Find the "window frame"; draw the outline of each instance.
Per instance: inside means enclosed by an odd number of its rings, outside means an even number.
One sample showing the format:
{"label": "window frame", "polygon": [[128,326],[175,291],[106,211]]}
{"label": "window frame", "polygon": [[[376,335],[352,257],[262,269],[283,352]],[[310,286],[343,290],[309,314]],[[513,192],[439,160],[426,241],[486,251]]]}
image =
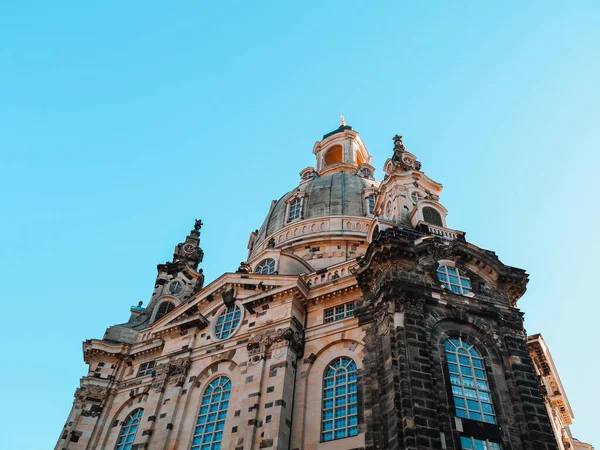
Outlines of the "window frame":
{"label": "window frame", "polygon": [[[473,288],[473,284],[470,277],[467,275],[465,270],[462,270],[457,267],[455,262],[450,260],[439,260],[435,272],[436,278],[444,290],[454,294],[470,297],[474,297]],[[450,276],[455,277],[459,280],[457,283],[451,281]],[[453,291],[452,286],[456,286],[459,288],[460,292]],[[463,280],[468,281],[468,287],[463,285]],[[456,274],[450,273],[449,268],[456,272]],[[441,275],[446,277],[446,281],[439,277]]]}
{"label": "window frame", "polygon": [[[354,314],[354,301],[334,306],[324,309],[323,316],[323,323],[326,324],[331,323],[349,318],[355,317]],[[328,314],[331,310],[332,314],[328,317]],[[339,308],[343,308],[343,310],[339,310]]]}
{"label": "window frame", "polygon": [[[157,321],[161,319],[167,315],[176,308],[176,306],[174,302],[170,300],[165,300],[160,302],[157,306],[156,310],[156,314],[153,321]],[[171,307],[169,310],[169,306],[165,306],[165,313],[164,311],[161,315],[161,308],[162,306],[170,303]]]}
{"label": "window frame", "polygon": [[[483,354],[476,346],[461,336],[448,336],[443,342],[443,347],[448,396],[452,399],[452,406],[456,417],[462,420],[468,420],[498,427],[498,411],[494,403],[494,394]],[[481,415],[479,419],[471,416],[471,412]],[[468,357],[469,363],[465,363],[461,356]],[[484,404],[489,406],[490,411],[484,411]],[[493,421],[485,420],[486,416],[491,417]],[[473,364],[473,359],[479,360],[478,364]],[[470,373],[462,368],[465,367],[470,368]],[[470,390],[470,396],[466,393],[465,389]],[[449,343],[455,350],[449,349]],[[477,403],[477,408],[473,407],[473,403]],[[460,345],[456,345],[453,341],[457,341]],[[467,378],[466,384],[463,378]],[[461,393],[458,393],[459,388]]]}
{"label": "window frame", "polygon": [[[227,375],[223,374],[219,374],[207,383],[200,397],[199,405],[189,447],[190,450],[197,450],[201,449],[203,444],[210,444],[211,450],[215,442],[213,439],[218,432],[221,432],[221,438],[218,442],[220,448],[226,435],[225,428],[230,403],[233,392],[233,384],[231,378]],[[228,390],[221,389],[219,399],[217,402],[212,401],[215,393],[213,393],[216,388],[221,388],[229,384]],[[203,437],[211,434],[211,441],[202,443]],[[215,419],[209,422],[208,419],[213,412],[217,413]],[[205,429],[209,424],[214,426],[207,434]],[[194,439],[199,436],[201,441],[194,445]],[[222,421],[222,429],[217,429],[218,423]],[[204,427],[201,433],[196,433],[200,426]],[[209,388],[212,389],[208,395],[208,401],[205,401]],[[228,402],[225,408],[221,408],[224,401]],[[204,415],[206,419],[201,425],[200,421]],[[223,399],[223,393],[227,393],[227,398]],[[215,410],[211,411],[213,405],[217,405]],[[221,383],[220,380],[225,379],[228,381]],[[224,416],[219,417],[220,413]],[[205,406],[207,409],[203,412]],[[212,385],[217,382],[215,386]]]}
{"label": "window frame", "polygon": [[[320,443],[325,443],[347,438],[351,438],[359,435],[359,389],[358,366],[356,362],[353,358],[344,355],[335,358],[329,362],[326,366],[322,376],[321,395],[321,415],[319,424],[320,426]],[[346,431],[344,436],[336,437],[335,432],[343,429]],[[345,426],[336,428],[336,422],[340,420],[345,420]],[[341,410],[342,408],[346,410],[345,415],[336,416],[337,410]],[[344,383],[337,384],[337,378],[343,376],[346,378]],[[345,366],[334,367],[338,361],[346,361]],[[332,429],[325,429],[325,422],[331,422]],[[336,389],[340,387],[344,387],[343,392],[345,393],[338,394]],[[339,369],[344,369],[345,373],[344,375],[338,373]],[[339,398],[345,398],[344,404],[338,402]],[[326,396],[327,390],[331,390],[332,396]],[[326,433],[331,433],[331,439],[326,439]],[[348,390],[350,385],[353,385],[353,391]],[[333,384],[328,385],[328,380],[332,380]],[[352,414],[348,409],[353,406]],[[333,374],[329,376],[331,368],[333,370]],[[352,365],[353,369],[345,370]],[[352,423],[349,423],[350,418],[353,418]],[[349,397],[353,397],[353,401],[350,401]],[[331,417],[327,414],[331,410]],[[350,381],[350,375],[353,375]]]}
{"label": "window frame", "polygon": [[[217,312],[214,316],[211,322],[212,322],[210,330],[211,338],[216,341],[223,341],[228,339],[235,335],[241,326],[244,319],[244,312],[245,308],[243,306],[239,301],[235,301],[231,306],[223,305]],[[227,314],[227,310],[232,307],[236,308],[240,311],[240,315],[235,325],[231,327],[227,336],[223,337],[221,332],[217,332],[218,321],[222,315]],[[235,318],[231,322],[235,322]]]}
{"label": "window frame", "polygon": [[[136,437],[144,412],[144,408],[136,408],[128,414],[122,424],[121,429],[117,438],[114,449],[117,450],[127,450],[131,449]],[[125,441],[121,443],[119,441],[123,438],[121,437],[125,437]],[[127,438],[132,435],[132,439],[127,442]],[[131,428],[135,425],[133,433],[131,433]],[[124,432],[126,428],[128,429],[126,435]],[[130,423],[127,422],[131,419]],[[133,423],[137,421],[137,423]]]}
{"label": "window frame", "polygon": [[[437,227],[445,228],[444,221],[441,212],[436,208],[430,205],[424,205],[421,209],[421,213],[424,222],[430,225]],[[431,210],[433,212],[431,214],[435,213],[435,220],[439,219],[439,223],[436,223],[432,220],[427,219],[425,213],[427,209],[427,211]],[[430,216],[429,219],[433,219]]]}
{"label": "window frame", "polygon": [[137,375],[135,376],[139,377],[154,373],[153,372],[155,367],[155,363],[156,361],[152,360],[154,361],[150,361],[143,363],[141,363],[138,369]]}
{"label": "window frame", "polygon": [[[262,260],[255,266],[254,273],[258,274],[267,275],[275,274],[277,265],[275,259],[271,258],[266,258]],[[260,269],[261,265],[266,264],[270,263],[268,262],[272,262],[272,271],[266,272],[261,271]]]}
{"label": "window frame", "polygon": [[[476,445],[474,441],[482,442],[484,446],[484,450],[501,450],[502,447],[500,443],[492,441],[488,439],[478,439],[472,436],[460,436],[461,449],[472,450],[476,449],[475,445]],[[463,447],[463,440],[470,440],[470,447]]]}

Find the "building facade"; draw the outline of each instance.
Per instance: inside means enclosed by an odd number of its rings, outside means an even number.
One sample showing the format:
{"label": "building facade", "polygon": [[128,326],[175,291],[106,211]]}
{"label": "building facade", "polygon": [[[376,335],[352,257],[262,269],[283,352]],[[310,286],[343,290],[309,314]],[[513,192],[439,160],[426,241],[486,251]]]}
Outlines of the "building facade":
{"label": "building facade", "polygon": [[175,251],[171,262],[159,265],[153,294],[146,307],[133,307],[128,322],[108,328],[103,338],[84,341],[83,352],[90,370],[75,393],[74,404],[55,449],[181,449],[204,450],[229,449],[564,449],[563,429],[554,419],[554,396],[545,386],[549,383],[533,341],[527,339],[517,302],[525,291],[528,277],[525,271],[503,264],[494,253],[467,242],[463,232],[446,227],[446,210],[440,202],[441,185],[426,176],[415,156],[407,151],[400,136],[395,136],[392,157],[385,162],[383,182],[376,181],[370,155],[357,132],[342,121],[339,128],[323,136],[313,149],[317,164],[301,171],[298,185],[272,204],[263,225],[249,236],[248,256],[235,273],[225,273],[205,287],[201,268],[200,221]]}

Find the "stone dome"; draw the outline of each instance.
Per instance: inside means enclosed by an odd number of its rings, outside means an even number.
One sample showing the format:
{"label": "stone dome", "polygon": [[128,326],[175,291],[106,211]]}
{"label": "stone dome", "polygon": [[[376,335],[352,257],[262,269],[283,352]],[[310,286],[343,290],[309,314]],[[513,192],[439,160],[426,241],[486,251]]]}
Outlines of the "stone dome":
{"label": "stone dome", "polygon": [[[367,203],[365,199],[365,189],[376,188],[379,183],[373,179],[362,176],[355,173],[336,172],[314,177],[310,180],[302,183],[275,202],[271,208],[254,241],[258,246],[268,238],[292,223],[300,223],[312,219],[331,216],[372,217],[369,213]],[[301,219],[292,222],[288,221],[287,199],[299,194],[303,196],[302,215]]]}

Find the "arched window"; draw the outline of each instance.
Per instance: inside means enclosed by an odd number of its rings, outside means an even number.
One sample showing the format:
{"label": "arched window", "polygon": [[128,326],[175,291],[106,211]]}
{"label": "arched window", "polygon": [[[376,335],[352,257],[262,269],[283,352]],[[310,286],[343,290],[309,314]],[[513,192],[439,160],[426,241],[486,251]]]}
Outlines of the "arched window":
{"label": "arched window", "polygon": [[215,323],[214,332],[216,339],[226,339],[236,330],[240,322],[242,313],[241,309],[236,303],[221,312]]}
{"label": "arched window", "polygon": [[431,207],[424,207],[422,211],[423,213],[423,220],[427,223],[438,226],[443,227],[443,224],[441,216],[439,212],[435,209]]}
{"label": "arched window", "polygon": [[445,341],[445,347],[451,386],[456,413],[458,417],[496,424],[494,409],[492,402],[490,388],[488,382],[482,357],[476,348],[459,338],[452,338]]}
{"label": "arched window", "polygon": [[164,301],[166,302],[163,302],[159,305],[155,319],[155,321],[159,320],[175,308],[174,304],[173,303],[169,301]]}
{"label": "arched window", "polygon": [[351,358],[341,357],[332,361],[325,371],[323,381],[323,392],[321,441],[329,441],[358,435],[358,401],[357,368],[356,364]]}
{"label": "arched window", "polygon": [[290,202],[289,206],[288,221],[292,221],[297,219],[300,218],[301,214],[302,199],[300,198],[296,198]]}
{"label": "arched window", "polygon": [[343,150],[341,145],[335,145],[330,148],[326,153],[324,157],[324,161],[326,166],[336,163],[343,162]]}
{"label": "arched window", "polygon": [[255,273],[262,274],[271,274],[275,272],[275,261],[272,259],[265,259],[258,264],[255,269]]}
{"label": "arched window", "polygon": [[471,283],[469,278],[457,268],[445,265],[442,265],[437,270],[437,278],[445,288],[455,293],[462,294],[467,294],[471,292],[472,288]]}
{"label": "arched window", "polygon": [[220,450],[231,390],[231,380],[225,376],[220,376],[209,383],[202,397],[200,410],[191,445],[191,450]]}
{"label": "arched window", "polygon": [[140,408],[135,410],[131,413],[129,415],[124,422],[117,443],[115,450],[131,450],[139,424],[143,415],[144,410]]}

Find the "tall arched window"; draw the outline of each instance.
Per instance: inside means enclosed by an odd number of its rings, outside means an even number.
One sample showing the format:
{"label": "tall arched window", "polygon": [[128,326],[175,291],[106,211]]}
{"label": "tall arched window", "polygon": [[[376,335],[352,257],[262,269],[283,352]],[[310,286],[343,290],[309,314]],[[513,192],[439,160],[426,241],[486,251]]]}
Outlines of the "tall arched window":
{"label": "tall arched window", "polygon": [[440,213],[435,209],[431,207],[424,207],[422,211],[423,213],[423,220],[428,223],[434,225],[438,226],[443,227],[443,224]]}
{"label": "tall arched window", "polygon": [[466,342],[461,338],[452,338],[445,341],[445,347],[451,386],[456,413],[458,417],[496,424],[494,409],[489,386],[482,357],[475,347]]}
{"label": "tall arched window", "polygon": [[351,358],[341,357],[332,361],[325,371],[323,381],[323,394],[321,440],[328,441],[358,435],[358,401],[357,368],[356,364]]}
{"label": "tall arched window", "polygon": [[200,410],[191,446],[191,450],[220,450],[231,390],[231,380],[225,376],[220,376],[209,383],[202,397]]}
{"label": "tall arched window", "polygon": [[140,408],[135,410],[131,413],[129,415],[124,422],[116,445],[115,450],[131,450],[139,424],[143,415],[144,410]]}
{"label": "tall arched window", "polygon": [[174,309],[175,307],[173,303],[168,301],[165,301],[160,304],[156,314],[155,321],[159,320],[160,319]]}

